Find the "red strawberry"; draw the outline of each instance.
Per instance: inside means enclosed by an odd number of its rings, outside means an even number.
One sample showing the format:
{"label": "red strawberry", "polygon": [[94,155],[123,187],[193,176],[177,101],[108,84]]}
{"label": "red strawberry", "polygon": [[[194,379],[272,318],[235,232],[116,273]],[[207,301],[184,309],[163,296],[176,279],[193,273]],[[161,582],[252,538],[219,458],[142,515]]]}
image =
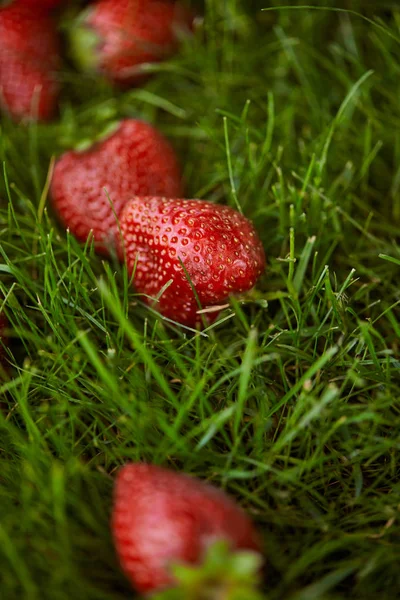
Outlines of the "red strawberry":
{"label": "red strawberry", "polygon": [[113,203],[115,212],[118,216],[125,203],[134,195],[162,194],[178,196],[182,193],[181,177],[174,151],[165,138],[150,125],[142,121],[130,119],[122,121],[117,131],[102,141],[95,144],[88,150],[82,152],[72,151],[65,154],[59,159],[55,167],[51,188],[53,204],[65,226],[81,241],[86,241],[92,229],[97,248],[104,251],[107,244],[113,243],[115,234],[118,230],[116,220],[109,201]]}
{"label": "red strawberry", "polygon": [[45,11],[49,11],[62,4],[62,0],[14,0],[13,4],[16,5],[26,7],[34,8],[36,11],[44,9]]}
{"label": "red strawberry", "polygon": [[84,69],[99,71],[112,81],[127,84],[135,83],[141,76],[141,67],[142,63],[157,62],[170,55],[176,45],[178,30],[189,29],[192,19],[189,14],[179,3],[162,0],[100,0],[91,5],[84,11],[71,31],[72,51],[79,65]]}
{"label": "red strawberry", "polygon": [[[198,305],[191,286],[193,285],[203,308],[224,303],[231,293],[243,292],[252,288],[265,267],[265,257],[262,245],[251,223],[243,216],[231,208],[197,200],[174,200],[157,197],[135,198],[131,199],[121,214],[120,224],[124,245],[120,250],[121,258],[125,249],[129,271],[134,272],[134,284],[139,292],[154,298],[171,279],[173,283],[163,292],[156,307],[164,316],[192,327],[199,322]],[[184,270],[190,277],[190,284]]]}
{"label": "red strawberry", "polygon": [[260,541],[250,520],[240,508],[227,496],[216,488],[199,480],[152,465],[140,464],[128,464],[119,472],[116,482],[112,524],[113,533],[122,568],[136,589],[142,593],[153,592],[175,584],[169,567],[176,562],[195,564],[202,562],[209,546],[219,539],[227,541],[232,549],[246,549],[260,552]]}
{"label": "red strawberry", "polygon": [[47,15],[16,3],[0,9],[0,105],[4,108],[15,118],[32,118],[46,120],[52,117],[56,109],[59,87],[56,78],[56,74],[59,67],[58,40],[55,24]]}

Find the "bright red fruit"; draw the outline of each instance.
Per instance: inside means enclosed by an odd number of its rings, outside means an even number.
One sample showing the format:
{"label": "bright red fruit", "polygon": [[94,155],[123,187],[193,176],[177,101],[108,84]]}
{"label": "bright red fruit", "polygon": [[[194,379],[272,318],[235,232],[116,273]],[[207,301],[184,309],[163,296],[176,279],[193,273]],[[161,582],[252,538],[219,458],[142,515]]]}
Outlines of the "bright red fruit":
{"label": "bright red fruit", "polygon": [[129,464],[120,470],[116,482],[112,524],[113,533],[122,568],[136,589],[142,593],[154,592],[174,584],[169,567],[177,562],[201,564],[209,545],[220,539],[226,540],[233,549],[246,549],[260,552],[260,542],[251,521],[242,510],[226,495],[216,488],[199,480],[152,465],[142,464]]}
{"label": "bright red fruit", "polygon": [[143,63],[159,62],[172,53],[177,43],[177,34],[179,30],[189,29],[193,18],[179,2],[171,2],[167,0],[99,0],[88,7],[78,19],[77,23],[71,31],[72,51],[78,63],[83,69],[99,71],[112,81],[125,84],[135,83],[142,76],[140,68]]}
{"label": "bright red fruit", "polygon": [[59,68],[59,49],[58,38],[55,25],[52,19],[44,13],[38,14],[34,8],[25,7],[17,3],[0,9],[0,106],[16,119],[24,118],[46,120],[54,115],[57,105],[59,86],[57,79],[57,72]]}
{"label": "bright red fruit", "polygon": [[[202,309],[224,303],[231,293],[243,292],[252,288],[265,268],[265,257],[262,245],[250,221],[232,208],[198,200],[178,200],[155,197],[135,198],[129,201],[121,215],[120,224],[124,244],[120,251],[122,259],[124,249],[129,270],[134,273],[134,283],[137,291],[154,298],[171,279],[172,283],[164,290],[155,307],[161,313],[172,320],[191,326],[195,325],[201,320],[197,313],[199,309],[191,284],[195,287]],[[185,271],[191,279],[189,284]]]}
{"label": "bright red fruit", "polygon": [[104,251],[109,245],[115,242],[115,235],[118,230],[116,219],[110,204],[111,199],[116,215],[119,215],[126,202],[134,195],[164,194],[178,197],[182,193],[181,176],[175,153],[167,140],[150,125],[138,120],[128,119],[122,121],[117,131],[103,141],[96,143],[88,150],[82,152],[72,151],[65,154],[57,161],[52,179],[51,190],[53,205],[65,226],[81,241],[86,241],[92,229],[98,250]]}

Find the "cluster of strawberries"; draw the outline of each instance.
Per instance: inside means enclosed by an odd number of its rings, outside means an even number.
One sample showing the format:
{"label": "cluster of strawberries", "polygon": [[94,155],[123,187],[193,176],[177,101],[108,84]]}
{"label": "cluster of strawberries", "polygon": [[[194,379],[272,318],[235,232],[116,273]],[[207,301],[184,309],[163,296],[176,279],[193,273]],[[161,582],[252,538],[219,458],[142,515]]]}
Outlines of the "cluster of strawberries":
{"label": "cluster of strawberries", "polygon": [[[54,171],[51,189],[53,205],[63,223],[79,240],[86,241],[91,234],[98,250],[104,253],[113,247],[122,260],[126,260],[137,291],[168,319],[192,327],[212,322],[231,293],[248,291],[265,268],[264,250],[252,226],[239,212],[203,201],[182,200],[183,185],[177,159],[169,143],[150,125],[133,119],[122,121],[114,132],[85,151],[72,151],[59,158]],[[164,0],[99,0],[90,4],[77,19],[71,35],[75,56],[83,66],[97,71],[115,83],[132,86],[143,78],[141,68],[146,63],[159,60],[170,53],[177,40],[178,32],[191,27],[193,15],[178,3]],[[0,97],[3,106],[16,118],[48,118],[53,114],[57,104],[58,86],[56,77],[59,61],[56,27],[51,12],[60,2],[56,0],[16,0],[0,10]]]}
{"label": "cluster of strawberries", "polygon": [[250,222],[238,212],[228,207],[216,205],[206,201],[181,199],[182,181],[176,157],[168,142],[152,127],[144,122],[128,119],[119,124],[116,132],[84,152],[68,152],[58,160],[55,167],[51,187],[53,205],[64,224],[79,240],[84,241],[92,234],[97,250],[104,254],[113,246],[121,259],[126,261],[137,291],[166,318],[191,327],[213,320],[231,292],[243,292],[253,287],[265,264],[263,248]]}
{"label": "cluster of strawberries", "polygon": [[[51,194],[53,206],[63,224],[80,241],[92,240],[98,253],[107,254],[112,250],[128,265],[136,290],[166,318],[191,327],[197,327],[213,320],[231,293],[241,293],[252,288],[265,267],[265,257],[262,245],[251,223],[237,211],[205,201],[183,199],[183,181],[176,156],[168,141],[149,124],[133,119],[126,119],[115,125],[114,130],[85,150],[72,150],[59,158],[52,173]],[[113,531],[122,566],[136,588],[144,594],[175,585],[176,579],[170,568],[174,562],[199,563],[212,542],[222,538],[233,548],[260,552],[260,542],[248,517],[223,493],[200,481],[150,465],[137,464],[124,467],[117,478],[113,523]],[[177,31],[190,28],[194,17],[177,2],[166,0],[97,0],[88,5],[79,17],[72,35],[73,53],[82,68],[95,70],[115,83],[126,86],[139,83],[143,77],[143,64],[160,60],[171,52],[177,42]],[[49,119],[56,113],[59,90],[56,74],[60,68],[59,45],[53,11],[61,4],[60,0],[15,0],[0,9],[0,106],[14,119]],[[220,581],[213,593],[203,597],[231,598],[228,594],[221,594]],[[237,570],[245,580],[248,572],[242,567],[245,561]],[[228,587],[233,583],[231,572]]]}
{"label": "cluster of strawberries", "polygon": [[[96,71],[115,83],[129,85],[139,82],[143,77],[141,70],[144,64],[158,61],[170,54],[175,47],[180,33],[191,28],[193,16],[179,4],[161,0],[98,0],[89,5],[74,21],[70,33],[70,45],[78,66],[85,70]],[[60,89],[58,77],[61,66],[61,48],[54,11],[70,3],[59,0],[13,0],[0,10],[0,106],[14,118],[48,120],[55,115]]]}

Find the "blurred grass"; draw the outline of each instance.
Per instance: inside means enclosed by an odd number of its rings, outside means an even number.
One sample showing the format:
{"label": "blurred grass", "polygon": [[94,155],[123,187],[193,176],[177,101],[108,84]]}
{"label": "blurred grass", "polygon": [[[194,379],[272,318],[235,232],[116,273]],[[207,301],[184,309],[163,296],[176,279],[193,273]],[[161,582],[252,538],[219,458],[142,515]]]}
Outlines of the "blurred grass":
{"label": "blurred grass", "polygon": [[[264,589],[267,600],[394,599],[400,590],[399,496],[400,402],[399,354],[400,110],[400,8],[396,3],[358,0],[334,3],[335,7],[362,13],[372,23],[354,14],[299,8],[302,2],[211,0],[197,4],[205,16],[194,40],[185,42],[178,56],[160,65],[145,87],[120,93],[93,77],[80,76],[67,61],[61,76],[64,88],[59,122],[23,127],[1,119],[0,156],[5,168],[0,188],[0,309],[9,317],[11,344],[6,350],[8,371],[0,382],[1,471],[0,598],[118,600],[132,595],[117,565],[108,525],[113,476],[117,467],[128,460],[148,460],[205,478],[233,494],[255,519],[264,537],[268,566]],[[51,159],[76,139],[92,135],[111,119],[124,116],[139,117],[155,123],[171,140],[182,159],[188,195],[239,206],[255,222],[268,256],[268,271],[250,296],[233,300],[214,327],[198,335],[166,323],[139,302],[122,266],[95,256],[91,247],[83,248],[60,228],[43,193]],[[329,7],[333,2],[321,1],[317,8]]]}

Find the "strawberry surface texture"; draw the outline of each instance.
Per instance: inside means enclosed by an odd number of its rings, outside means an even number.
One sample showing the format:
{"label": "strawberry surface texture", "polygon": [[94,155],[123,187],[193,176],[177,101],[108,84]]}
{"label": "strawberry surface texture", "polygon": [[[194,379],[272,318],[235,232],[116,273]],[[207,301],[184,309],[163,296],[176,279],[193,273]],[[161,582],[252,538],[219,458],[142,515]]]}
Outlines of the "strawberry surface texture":
{"label": "strawberry surface texture", "polygon": [[92,231],[98,250],[106,252],[107,247],[115,243],[115,236],[118,231],[116,218],[127,201],[135,195],[161,194],[176,197],[182,194],[182,181],[179,166],[174,152],[168,141],[151,125],[139,120],[127,119],[122,121],[117,130],[103,141],[96,143],[86,151],[70,151],[61,156],[55,166],[51,187],[52,204],[63,224],[81,241],[85,242]]}
{"label": "strawberry surface texture", "polygon": [[99,0],[88,7],[78,20],[77,26],[71,31],[71,40],[77,62],[86,69],[96,70],[115,82],[122,84],[131,84],[142,80],[141,65],[160,61],[170,55],[176,47],[179,30],[189,30],[193,16],[178,2],[171,2],[167,0]]}
{"label": "strawberry surface texture", "polygon": [[[251,222],[238,212],[229,207],[198,200],[170,199],[163,197],[135,197],[127,203],[121,214],[120,224],[123,242],[120,254],[125,254],[129,270],[132,274],[137,291],[153,299],[168,284],[154,305],[155,309],[170,319],[189,326],[196,326],[202,319],[198,311],[224,303],[230,294],[244,292],[252,288],[265,268],[265,257],[263,247]],[[215,319],[217,312],[211,313]]]}
{"label": "strawberry surface texture", "polygon": [[0,8],[0,106],[15,119],[28,119],[49,120],[56,112],[59,89],[57,78],[57,72],[60,64],[59,53],[59,42],[55,24],[50,16],[32,7],[27,7],[18,2],[13,4]]}
{"label": "strawberry surface texture", "polygon": [[172,586],[174,582],[170,569],[171,565],[178,563],[198,564],[202,562],[209,546],[219,539],[227,541],[232,549],[246,549],[260,552],[260,542],[251,520],[228,496],[216,488],[197,479],[152,465],[138,464],[129,464],[122,468],[117,476],[112,517],[112,528],[117,551],[123,570],[135,588],[142,593],[148,593]]}

